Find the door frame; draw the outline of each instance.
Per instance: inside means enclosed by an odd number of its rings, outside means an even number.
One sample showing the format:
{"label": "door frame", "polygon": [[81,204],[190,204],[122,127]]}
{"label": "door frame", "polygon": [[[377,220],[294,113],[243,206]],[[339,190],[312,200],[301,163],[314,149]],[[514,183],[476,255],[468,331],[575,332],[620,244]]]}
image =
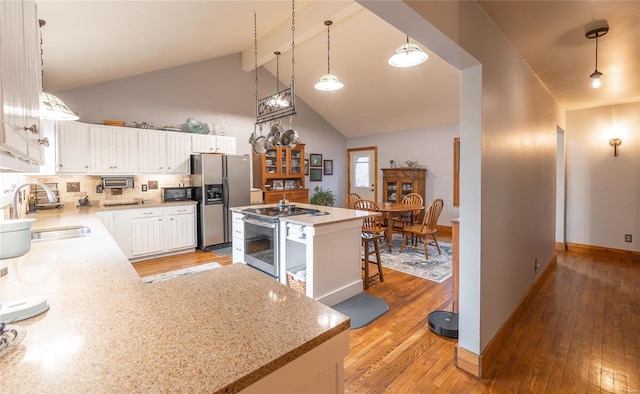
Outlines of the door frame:
{"label": "door frame", "polygon": [[374,152],[374,175],[373,179],[374,189],[374,200],[377,204],[378,192],[378,150],[377,146],[368,146],[370,147],[350,148],[347,149],[347,165],[346,172],[347,194],[351,193],[350,182],[350,163],[351,165],[350,156],[353,151],[354,152],[370,150]]}

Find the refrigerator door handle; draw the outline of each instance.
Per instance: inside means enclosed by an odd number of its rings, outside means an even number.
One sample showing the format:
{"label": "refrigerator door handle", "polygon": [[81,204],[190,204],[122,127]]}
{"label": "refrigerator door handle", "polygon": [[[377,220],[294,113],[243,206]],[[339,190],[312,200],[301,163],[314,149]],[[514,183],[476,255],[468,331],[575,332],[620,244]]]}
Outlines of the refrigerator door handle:
{"label": "refrigerator door handle", "polygon": [[229,200],[229,184],[228,179],[227,177],[223,177],[223,193],[224,195],[223,200],[227,206],[228,208]]}

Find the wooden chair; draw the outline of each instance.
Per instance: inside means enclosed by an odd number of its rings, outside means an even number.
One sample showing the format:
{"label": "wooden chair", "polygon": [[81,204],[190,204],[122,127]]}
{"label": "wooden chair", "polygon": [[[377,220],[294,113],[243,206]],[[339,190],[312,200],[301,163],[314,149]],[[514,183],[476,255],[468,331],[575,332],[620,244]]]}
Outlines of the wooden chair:
{"label": "wooden chair", "polygon": [[346,196],[346,208],[349,209],[354,209],[354,205],[356,201],[361,199],[361,198],[358,194],[354,193],[351,193]]}
{"label": "wooden chair", "polygon": [[[367,217],[363,219],[362,232],[376,235],[385,236],[387,228],[384,224],[384,219],[382,215],[378,216],[372,217]],[[374,201],[366,199],[359,199],[354,203],[354,207],[353,209],[365,211],[380,212],[380,209]],[[391,240],[387,238],[386,242],[387,241],[389,252],[392,250],[391,245]]]}
{"label": "wooden chair", "polygon": [[408,242],[410,239],[414,239],[423,243],[425,258],[428,259],[428,236],[432,236],[435,245],[440,255],[441,252],[435,235],[437,231],[436,225],[444,204],[442,199],[435,199],[426,210],[422,222],[419,224],[412,224],[404,227],[403,241],[399,251],[402,252],[405,246],[411,248],[418,249],[417,242],[415,246]]}
{"label": "wooden chair", "polygon": [[[368,289],[372,280],[376,277],[379,277],[380,282],[384,282],[383,272],[381,263],[379,242],[380,236],[378,235],[363,232],[361,235],[362,243],[364,250],[364,254],[362,270],[364,271],[364,289]],[[377,266],[377,272],[373,273],[370,272],[370,264],[373,264]],[[372,253],[376,259],[375,261],[371,261]]]}
{"label": "wooden chair", "polygon": [[402,234],[405,226],[413,224],[417,224],[417,220],[421,210],[424,206],[424,202],[422,196],[417,193],[410,193],[402,198],[402,204],[406,206],[416,208],[411,211],[405,212],[398,217],[394,217],[391,221],[392,231]]}

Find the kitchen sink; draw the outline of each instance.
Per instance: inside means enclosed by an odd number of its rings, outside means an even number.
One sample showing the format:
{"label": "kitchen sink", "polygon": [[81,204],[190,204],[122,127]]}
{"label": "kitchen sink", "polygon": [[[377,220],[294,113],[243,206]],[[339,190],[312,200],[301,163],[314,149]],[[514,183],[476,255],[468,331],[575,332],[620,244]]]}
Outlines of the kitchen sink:
{"label": "kitchen sink", "polygon": [[45,229],[32,231],[31,236],[32,242],[52,240],[90,236],[92,233],[90,228],[85,226],[74,226],[70,227],[66,227],[49,229]]}

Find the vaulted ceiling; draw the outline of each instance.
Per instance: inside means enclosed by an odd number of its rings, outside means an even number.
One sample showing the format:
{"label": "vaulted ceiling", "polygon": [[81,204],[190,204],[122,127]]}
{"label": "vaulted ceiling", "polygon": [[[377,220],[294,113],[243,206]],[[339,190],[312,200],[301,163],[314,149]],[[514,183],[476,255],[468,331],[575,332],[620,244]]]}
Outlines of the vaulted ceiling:
{"label": "vaulted ceiling", "polygon": [[[254,10],[257,16],[259,63],[276,75],[275,51],[280,50],[280,82],[289,86],[291,78],[291,1],[107,1],[95,0],[73,1],[39,0],[38,5],[39,17],[48,23],[42,28],[44,59],[44,90],[54,92],[236,53],[243,52],[243,69],[249,73],[254,68]],[[406,40],[406,35],[353,1],[295,1],[295,93],[346,137],[352,137],[459,123],[459,72],[429,51],[430,58],[420,66],[408,69],[397,69],[387,65],[387,60],[396,48]],[[640,100],[640,52],[637,41],[640,36],[640,1],[480,1],[481,5],[565,108],[573,109]],[[595,90],[590,87],[588,77],[594,66],[594,42],[584,37],[586,26],[598,20],[607,20],[610,32],[600,39],[599,70],[604,73],[602,88]],[[328,19],[333,20],[331,28],[331,71],[345,83],[344,89],[334,92],[319,92],[312,87],[327,68],[327,32],[323,22]]]}

